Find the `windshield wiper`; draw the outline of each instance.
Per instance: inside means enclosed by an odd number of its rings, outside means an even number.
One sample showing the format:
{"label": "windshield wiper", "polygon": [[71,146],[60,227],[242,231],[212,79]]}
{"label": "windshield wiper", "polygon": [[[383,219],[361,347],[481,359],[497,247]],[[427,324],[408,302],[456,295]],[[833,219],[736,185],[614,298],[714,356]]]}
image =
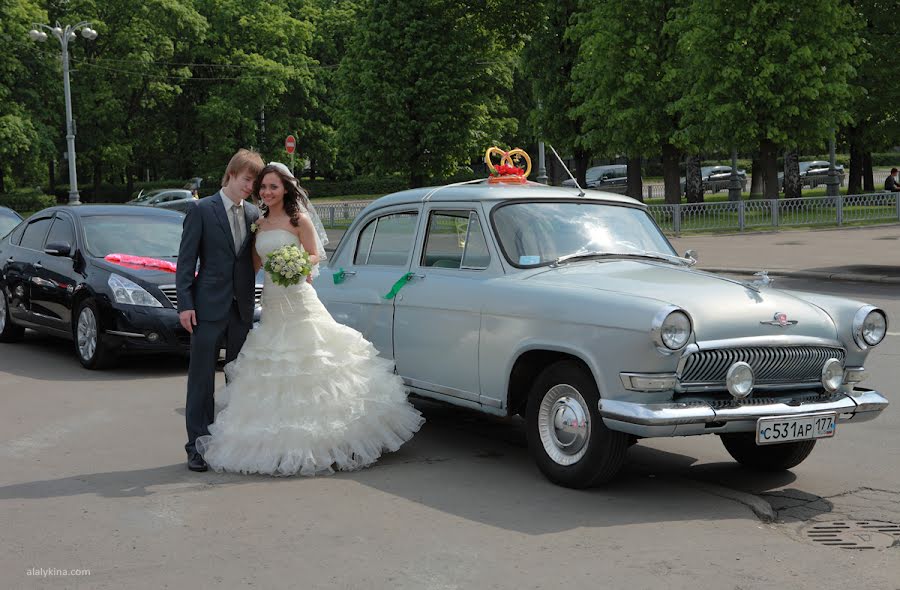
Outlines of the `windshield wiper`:
{"label": "windshield wiper", "polygon": [[693,263],[690,259],[682,258],[677,256],[654,252],[644,251],[639,251],[626,253],[622,252],[612,252],[590,251],[588,252],[578,252],[557,258],[551,266],[557,266],[563,263],[583,258],[607,258],[611,257],[628,258],[646,258],[676,263],[689,266]]}

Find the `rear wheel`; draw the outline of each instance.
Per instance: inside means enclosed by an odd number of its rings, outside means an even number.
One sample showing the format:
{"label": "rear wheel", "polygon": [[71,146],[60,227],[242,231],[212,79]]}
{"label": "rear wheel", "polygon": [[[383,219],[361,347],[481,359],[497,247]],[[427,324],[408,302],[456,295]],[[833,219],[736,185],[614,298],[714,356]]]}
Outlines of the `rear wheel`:
{"label": "rear wheel", "polygon": [[92,370],[106,368],[114,359],[114,355],[106,344],[101,328],[96,304],[91,298],[81,302],[77,308],[73,330],[75,349],[76,354],[84,367]]}
{"label": "rear wheel", "polygon": [[527,435],[530,452],[542,473],[552,482],[565,487],[585,488],[612,480],[623,465],[630,439],[628,435],[608,429],[604,424],[598,410],[599,392],[591,374],[578,362],[566,360],[554,363],[545,369],[535,382],[529,395],[526,413]]}
{"label": "rear wheel", "polygon": [[816,440],[808,440],[769,445],[756,445],[754,433],[735,433],[720,435],[723,444],[728,452],[737,462],[746,467],[759,471],[781,471],[788,470],[798,465],[808,457],[816,444]]}
{"label": "rear wheel", "polygon": [[24,334],[24,328],[13,324],[10,315],[6,294],[0,291],[0,342],[14,342],[20,340]]}

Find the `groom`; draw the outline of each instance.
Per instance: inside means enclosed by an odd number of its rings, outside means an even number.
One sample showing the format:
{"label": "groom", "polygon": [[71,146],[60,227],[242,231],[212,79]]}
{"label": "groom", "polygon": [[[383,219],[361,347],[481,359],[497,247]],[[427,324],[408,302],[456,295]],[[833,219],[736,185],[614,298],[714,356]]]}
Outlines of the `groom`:
{"label": "groom", "polygon": [[215,370],[220,342],[224,335],[226,346],[226,363],[234,360],[243,345],[253,320],[255,292],[255,277],[252,258],[251,226],[259,217],[259,210],[245,199],[251,195],[256,176],[263,167],[263,161],[258,153],[241,148],[231,159],[224,174],[219,193],[190,203],[184,222],[177,264],[176,285],[180,325],[191,334],[190,356],[185,413],[188,441],[185,447],[188,457],[188,468],[193,471],[206,471],[209,467],[195,447],[197,437],[209,434],[208,427],[214,420],[214,390]]}

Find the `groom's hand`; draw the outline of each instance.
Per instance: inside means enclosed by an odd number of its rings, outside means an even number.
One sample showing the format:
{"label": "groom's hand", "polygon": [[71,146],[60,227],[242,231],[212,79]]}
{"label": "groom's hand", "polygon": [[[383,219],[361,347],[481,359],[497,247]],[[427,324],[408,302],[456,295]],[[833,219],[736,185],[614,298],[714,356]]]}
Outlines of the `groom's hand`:
{"label": "groom's hand", "polygon": [[194,310],[186,310],[179,313],[179,320],[182,327],[188,332],[192,334],[193,330],[193,326],[197,325],[196,315]]}

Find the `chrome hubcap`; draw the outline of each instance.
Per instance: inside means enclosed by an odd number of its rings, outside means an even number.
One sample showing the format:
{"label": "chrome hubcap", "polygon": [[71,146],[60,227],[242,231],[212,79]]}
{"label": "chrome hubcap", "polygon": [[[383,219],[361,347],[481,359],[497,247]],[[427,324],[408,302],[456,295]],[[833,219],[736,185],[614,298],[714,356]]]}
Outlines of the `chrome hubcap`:
{"label": "chrome hubcap", "polygon": [[95,316],[93,312],[89,307],[84,307],[81,312],[78,319],[77,330],[77,345],[82,358],[87,361],[91,359],[96,351],[97,341],[97,324]]}
{"label": "chrome hubcap", "polygon": [[6,326],[7,312],[7,307],[6,294],[0,290],[0,332],[4,331]]}
{"label": "chrome hubcap", "polygon": [[585,400],[575,388],[567,384],[553,386],[545,395],[538,412],[538,427],[541,440],[545,451],[555,463],[565,466],[577,463],[586,453],[591,433],[590,414]]}

